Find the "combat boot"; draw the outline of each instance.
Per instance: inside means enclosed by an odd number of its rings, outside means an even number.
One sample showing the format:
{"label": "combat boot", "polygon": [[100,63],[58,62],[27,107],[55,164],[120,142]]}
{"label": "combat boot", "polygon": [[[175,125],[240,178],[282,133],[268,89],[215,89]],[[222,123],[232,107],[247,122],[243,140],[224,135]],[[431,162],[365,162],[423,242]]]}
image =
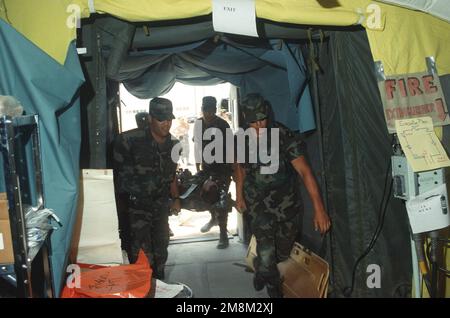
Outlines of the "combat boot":
{"label": "combat boot", "polygon": [[267,284],[267,291],[270,298],[283,298],[282,286],[281,283],[279,284]]}
{"label": "combat boot", "polygon": [[218,222],[216,217],[212,215],[210,221],[203,226],[200,230],[203,233],[209,232],[212,227],[218,225]]}
{"label": "combat boot", "polygon": [[228,234],[226,229],[226,227],[224,231],[221,227],[220,234],[220,236],[219,241],[217,247],[219,249],[224,249],[228,247],[229,245]]}
{"label": "combat boot", "polygon": [[264,279],[263,279],[259,276],[261,275],[255,274],[253,278],[253,284],[254,288],[256,291],[260,291],[264,289],[265,285],[265,283]]}

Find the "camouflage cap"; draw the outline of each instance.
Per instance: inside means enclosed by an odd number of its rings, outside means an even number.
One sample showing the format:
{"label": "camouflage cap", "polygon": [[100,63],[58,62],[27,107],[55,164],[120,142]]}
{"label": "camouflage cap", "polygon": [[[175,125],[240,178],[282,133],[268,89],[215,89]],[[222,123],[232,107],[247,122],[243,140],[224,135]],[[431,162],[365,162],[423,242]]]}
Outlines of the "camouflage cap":
{"label": "camouflage cap", "polygon": [[135,115],[135,117],[136,123],[138,127],[138,128],[142,129],[145,128],[148,122],[148,117],[149,113],[147,112],[140,112]]}
{"label": "camouflage cap", "polygon": [[269,105],[267,101],[259,94],[255,93],[247,94],[243,100],[242,100],[240,104],[243,115],[244,120],[248,123],[254,122],[260,120],[267,118],[269,113]]}
{"label": "camouflage cap", "polygon": [[202,111],[205,112],[214,112],[214,114],[217,110],[217,101],[215,97],[211,96],[204,96],[202,100]]}
{"label": "camouflage cap", "polygon": [[151,100],[149,106],[149,114],[153,117],[160,121],[170,120],[174,119],[172,102],[169,99],[157,97]]}
{"label": "camouflage cap", "polygon": [[225,99],[225,98],[221,100],[220,105],[220,109],[228,112],[229,110],[229,99]]}

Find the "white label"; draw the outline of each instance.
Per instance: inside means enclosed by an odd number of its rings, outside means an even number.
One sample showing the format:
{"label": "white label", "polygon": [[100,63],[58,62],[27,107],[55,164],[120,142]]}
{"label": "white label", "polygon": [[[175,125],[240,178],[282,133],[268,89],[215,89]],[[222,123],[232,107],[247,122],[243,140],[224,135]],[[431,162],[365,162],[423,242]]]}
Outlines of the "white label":
{"label": "white label", "polygon": [[444,228],[450,225],[450,214],[448,206],[448,202],[446,195],[447,190],[445,184],[442,184],[431,190],[417,196],[406,202],[406,206],[410,222],[411,228],[413,233],[419,233],[431,231]]}
{"label": "white label", "polygon": [[255,0],[213,0],[213,27],[216,32],[220,32],[244,35],[258,37],[256,25],[256,19]]}
{"label": "white label", "polygon": [[0,250],[4,250],[5,248],[4,246],[3,235],[4,234],[0,233]]}

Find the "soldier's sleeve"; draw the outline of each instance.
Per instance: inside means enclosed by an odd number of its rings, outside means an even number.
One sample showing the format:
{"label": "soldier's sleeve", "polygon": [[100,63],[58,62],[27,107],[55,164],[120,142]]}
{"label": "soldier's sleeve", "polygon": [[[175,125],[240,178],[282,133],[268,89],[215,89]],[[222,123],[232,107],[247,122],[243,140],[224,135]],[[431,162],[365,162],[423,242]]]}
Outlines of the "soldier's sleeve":
{"label": "soldier's sleeve", "polygon": [[132,158],[130,146],[127,140],[123,135],[119,135],[116,139],[114,145],[113,153],[114,163],[114,168],[118,177],[119,192],[134,193],[133,189],[134,167],[133,156]]}
{"label": "soldier's sleeve", "polygon": [[[248,162],[248,150],[246,145],[245,144],[241,144],[237,141],[239,141],[238,134],[240,132],[236,132],[233,136],[233,149],[234,151],[232,152],[233,156],[233,163],[235,164],[239,164],[243,167],[247,167],[245,162]],[[240,162],[239,161],[239,155],[244,156],[244,162]]]}
{"label": "soldier's sleeve", "polygon": [[296,132],[288,131],[285,136],[286,140],[286,151],[289,161],[291,161],[297,158],[306,154],[306,145],[301,134]]}
{"label": "soldier's sleeve", "polygon": [[[223,141],[223,152],[224,154],[223,159],[224,163],[228,163],[230,164],[235,161],[233,157],[234,153],[234,149],[232,149],[234,146],[234,136],[230,128],[230,126],[226,121],[222,119],[222,123],[220,127],[221,133],[222,131]],[[231,172],[231,164],[229,168]],[[232,140],[228,140],[231,138],[232,136]]]}

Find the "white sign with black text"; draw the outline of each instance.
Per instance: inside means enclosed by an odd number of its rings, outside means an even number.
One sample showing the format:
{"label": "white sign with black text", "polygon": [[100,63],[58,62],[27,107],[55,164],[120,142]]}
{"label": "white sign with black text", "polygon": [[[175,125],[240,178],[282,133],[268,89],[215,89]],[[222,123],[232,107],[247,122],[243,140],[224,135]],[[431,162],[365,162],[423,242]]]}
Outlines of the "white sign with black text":
{"label": "white sign with black text", "polygon": [[406,202],[406,206],[411,228],[413,233],[421,233],[441,229],[450,225],[450,217],[448,205],[446,184],[441,184],[432,190],[421,194]]}
{"label": "white sign with black text", "polygon": [[213,27],[216,32],[221,32],[235,34],[258,37],[256,22],[256,15],[255,0],[213,0]]}

